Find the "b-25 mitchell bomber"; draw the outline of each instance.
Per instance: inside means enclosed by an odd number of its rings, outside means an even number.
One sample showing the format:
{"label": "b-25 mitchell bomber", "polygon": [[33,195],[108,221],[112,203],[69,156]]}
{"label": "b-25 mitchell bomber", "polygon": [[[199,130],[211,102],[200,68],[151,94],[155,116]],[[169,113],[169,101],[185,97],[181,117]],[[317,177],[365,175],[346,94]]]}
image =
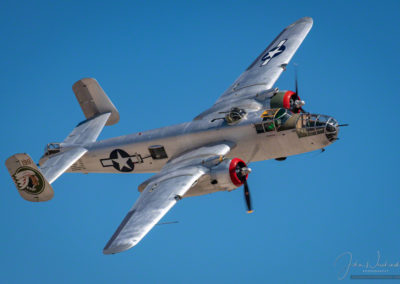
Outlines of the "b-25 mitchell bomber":
{"label": "b-25 mitchell bomber", "polygon": [[116,108],[95,79],[89,78],[82,79],[75,83],[72,88],[86,118],[76,126],[66,139],[60,143],[49,143],[37,166],[28,154],[16,154],[7,159],[6,165],[21,196],[26,200],[34,202],[49,201],[54,193],[51,185],[63,172],[82,173],[157,173],[137,187],[141,194],[104,248],[104,254],[115,254],[126,250],[138,244],[142,239],[177,202],[186,197],[197,196],[220,191],[231,191],[243,185],[248,212],[252,212],[252,208],[247,178],[251,171],[247,164],[256,161],[273,159],[282,160],[289,156],[324,148],[337,140],[339,128],[338,122],[332,117],[320,114],[310,114],[303,109],[305,102],[298,96],[297,79],[295,91],[280,90],[273,85],[282,73],[312,27],[312,18],[306,17],[295,22],[282,31],[278,36],[254,61],[218,99],[213,106],[198,115],[191,121],[180,124],[99,141],[96,140],[104,126],[113,125],[119,121],[119,114]]}

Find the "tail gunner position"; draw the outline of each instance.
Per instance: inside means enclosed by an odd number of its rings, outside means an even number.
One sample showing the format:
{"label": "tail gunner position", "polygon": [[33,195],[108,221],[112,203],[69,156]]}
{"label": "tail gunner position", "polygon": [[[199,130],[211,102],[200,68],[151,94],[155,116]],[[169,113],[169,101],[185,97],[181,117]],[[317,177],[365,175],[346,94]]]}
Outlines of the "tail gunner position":
{"label": "tail gunner position", "polygon": [[113,125],[119,121],[119,113],[95,79],[87,78],[80,80],[73,85],[73,90],[87,120],[80,122],[63,142],[48,144],[42,157],[39,162],[40,170],[28,154],[16,154],[7,159],[6,165],[21,196],[28,201],[47,201],[53,197],[52,183],[64,172],[96,173],[138,173],[155,172],[155,175],[139,185],[140,196],[102,251],[106,254],[114,254],[128,249],[136,245],[171,208],[175,204],[184,197],[201,195],[219,191],[231,191],[243,185],[248,212],[252,211],[251,202],[247,179],[251,170],[248,166],[249,162],[272,159],[282,160],[289,156],[324,148],[336,140],[339,129],[337,121],[330,116],[306,113],[303,109],[304,103],[298,95],[297,82],[295,91],[283,91],[273,87],[279,77],[312,27],[313,22],[311,18],[305,17],[288,26],[260,55],[220,97],[213,106],[186,123],[99,141],[95,141],[105,125]]}

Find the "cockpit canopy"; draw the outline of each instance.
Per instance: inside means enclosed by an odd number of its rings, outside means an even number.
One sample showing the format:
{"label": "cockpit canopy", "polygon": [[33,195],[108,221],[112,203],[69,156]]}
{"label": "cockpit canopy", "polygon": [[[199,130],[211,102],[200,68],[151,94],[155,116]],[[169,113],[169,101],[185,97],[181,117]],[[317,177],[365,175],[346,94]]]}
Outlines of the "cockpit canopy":
{"label": "cockpit canopy", "polygon": [[279,108],[277,109],[269,109],[263,112],[261,116],[262,118],[262,123],[256,123],[255,128],[257,133],[266,133],[274,131],[281,131],[295,129],[299,138],[321,134],[325,134],[328,140],[332,142],[337,139],[338,125],[337,121],[333,118],[325,115],[305,113],[294,113],[287,109],[283,108]]}
{"label": "cockpit canopy", "polygon": [[279,131],[293,129],[296,127],[296,122],[300,114],[295,114],[289,110],[284,108],[279,108],[277,109],[271,109],[264,111],[261,117],[263,118],[262,123],[255,125],[257,133],[261,133],[273,131]]}

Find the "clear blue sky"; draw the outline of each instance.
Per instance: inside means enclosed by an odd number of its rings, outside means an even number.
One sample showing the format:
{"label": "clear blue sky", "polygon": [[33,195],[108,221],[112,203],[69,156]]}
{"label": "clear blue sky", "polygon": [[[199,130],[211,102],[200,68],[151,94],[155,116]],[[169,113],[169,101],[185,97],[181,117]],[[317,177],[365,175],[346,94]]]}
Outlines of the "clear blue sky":
{"label": "clear blue sky", "polygon": [[[255,212],[246,215],[242,190],[182,200],[163,220],[178,220],[180,224],[160,226],[153,229],[138,246],[127,252],[112,256],[103,256],[102,248],[139,195],[136,186],[151,175],[65,174],[54,183],[55,197],[49,203],[35,204],[21,200],[4,165],[0,171],[3,192],[0,209],[1,222],[0,278],[2,283],[201,283],[209,282],[228,283],[334,283],[344,268],[343,258],[335,264],[336,257],[348,251],[361,263],[375,263],[379,250],[382,262],[400,262],[399,157],[399,55],[400,1],[341,1],[140,1],[1,1],[0,6],[0,68],[2,108],[1,161],[14,153],[27,152],[37,161],[46,143],[63,140],[83,116],[71,89],[72,83],[83,77],[96,77],[119,110],[122,119],[117,125],[105,128],[100,139],[188,121],[212,104],[219,96],[283,28],[304,15],[313,17],[315,25],[291,62],[298,64],[301,96],[310,112],[328,114],[352,126],[341,129],[340,140],[321,154],[316,152],[290,157],[285,162],[267,161],[252,164],[253,172],[249,180]],[[276,84],[282,89],[294,89],[292,63]],[[350,274],[359,274],[360,269],[353,269]],[[391,274],[400,274],[398,269]]]}

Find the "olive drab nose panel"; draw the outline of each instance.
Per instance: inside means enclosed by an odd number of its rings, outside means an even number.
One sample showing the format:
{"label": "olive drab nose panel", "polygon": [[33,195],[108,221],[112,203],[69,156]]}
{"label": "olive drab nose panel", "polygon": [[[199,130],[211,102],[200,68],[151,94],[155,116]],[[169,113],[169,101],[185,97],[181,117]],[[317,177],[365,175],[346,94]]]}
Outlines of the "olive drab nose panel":
{"label": "olive drab nose panel", "polygon": [[20,194],[24,199],[28,201],[35,202],[47,201],[53,198],[54,192],[52,188],[41,172],[33,161],[29,155],[24,153],[25,154],[16,154],[8,158],[5,163],[8,170]]}

